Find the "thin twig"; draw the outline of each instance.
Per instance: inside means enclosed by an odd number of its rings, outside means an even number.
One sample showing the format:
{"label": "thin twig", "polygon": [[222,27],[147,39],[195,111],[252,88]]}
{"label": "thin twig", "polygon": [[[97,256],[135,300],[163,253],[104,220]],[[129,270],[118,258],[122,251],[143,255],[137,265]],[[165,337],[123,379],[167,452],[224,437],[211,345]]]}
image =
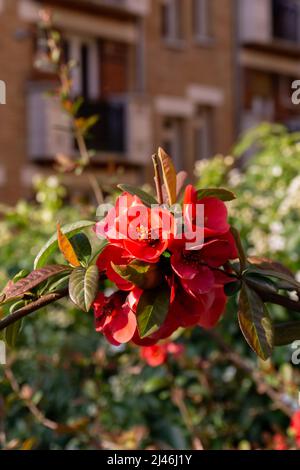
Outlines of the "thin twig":
{"label": "thin twig", "polygon": [[243,370],[246,374],[250,375],[257,388],[260,393],[264,392],[263,393],[269,396],[276,406],[279,409],[288,416],[290,417],[294,414],[294,409],[286,404],[286,403],[283,399],[282,394],[277,391],[270,385],[266,382],[264,377],[262,373],[253,366],[249,360],[243,358],[232,349],[223,339],[216,331],[209,331],[208,333],[217,343],[220,348],[226,353],[226,357],[237,367]]}
{"label": "thin twig", "polygon": [[4,371],[5,371],[5,375],[10,384],[12,389],[21,401],[23,401],[26,406],[37,421],[45,427],[53,431],[57,431],[60,427],[60,424],[45,417],[45,416],[32,401],[30,398],[26,398],[22,396],[22,392],[20,387],[16,379],[10,366],[6,364]]}
{"label": "thin twig", "polygon": [[0,332],[6,328],[10,325],[36,311],[42,308],[67,296],[68,294],[68,288],[52,293],[43,296],[29,304],[17,310],[11,314],[3,318],[0,322]]}

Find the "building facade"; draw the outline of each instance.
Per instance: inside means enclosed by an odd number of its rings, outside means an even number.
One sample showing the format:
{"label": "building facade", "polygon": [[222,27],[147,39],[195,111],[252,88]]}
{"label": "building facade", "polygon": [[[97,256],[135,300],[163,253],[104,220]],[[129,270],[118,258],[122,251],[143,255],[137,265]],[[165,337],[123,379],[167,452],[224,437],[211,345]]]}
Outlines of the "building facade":
{"label": "building facade", "polygon": [[293,105],[291,97],[293,92],[292,87],[293,80],[300,80],[300,2],[296,0],[238,0],[239,28],[239,54],[238,58],[240,70],[240,107],[239,111],[241,126],[241,130],[246,129],[263,121],[279,122],[284,124],[292,131],[300,131],[300,119],[298,106]]}
{"label": "building facade", "polygon": [[[94,130],[91,145],[96,151],[91,171],[102,178],[120,171],[119,180],[139,184],[148,173],[150,156],[160,144],[173,156],[177,168],[192,171],[195,162],[219,152],[228,153],[235,138],[236,108],[236,12],[234,0],[221,0],[0,0],[0,80],[6,83],[6,104],[0,106],[0,201],[13,203],[21,196],[30,194],[33,175],[37,172],[47,175],[52,173],[54,155],[61,153],[72,157],[76,152],[73,136],[68,130],[68,123],[58,104],[45,93],[54,85],[49,76],[37,72],[33,66],[37,51],[36,28],[39,10],[44,7],[52,8],[54,25],[63,35],[66,54],[79,63],[73,74],[73,93],[84,97],[85,103],[82,109],[84,115],[99,114],[100,118]],[[86,176],[77,177],[65,175],[65,184],[85,192],[88,187]]]}

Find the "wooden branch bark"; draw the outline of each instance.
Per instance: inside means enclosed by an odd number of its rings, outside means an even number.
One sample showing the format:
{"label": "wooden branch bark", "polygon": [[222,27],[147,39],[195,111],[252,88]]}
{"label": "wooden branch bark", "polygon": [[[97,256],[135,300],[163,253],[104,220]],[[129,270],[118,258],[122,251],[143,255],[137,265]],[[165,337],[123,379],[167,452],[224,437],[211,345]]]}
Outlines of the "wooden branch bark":
{"label": "wooden branch bark", "polygon": [[68,288],[52,293],[50,293],[17,310],[16,311],[0,320],[0,332],[6,328],[10,325],[36,311],[44,307],[65,297],[68,295]]}

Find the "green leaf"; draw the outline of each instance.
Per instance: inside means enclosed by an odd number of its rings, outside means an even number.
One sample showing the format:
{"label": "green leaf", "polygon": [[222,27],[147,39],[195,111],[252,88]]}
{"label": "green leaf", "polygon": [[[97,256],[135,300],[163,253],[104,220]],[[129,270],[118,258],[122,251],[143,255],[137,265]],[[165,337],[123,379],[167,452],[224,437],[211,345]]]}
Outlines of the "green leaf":
{"label": "green leaf", "polygon": [[231,282],[225,285],[224,287],[224,291],[227,297],[233,296],[241,290],[242,285],[241,281],[234,281],[236,282]]}
{"label": "green leaf", "polygon": [[29,275],[30,272],[26,269],[24,269],[20,271],[13,277],[12,281],[15,283],[21,279],[24,278]]}
{"label": "green leaf", "polygon": [[155,198],[139,188],[135,187],[131,185],[124,184],[120,184],[119,186],[118,184],[118,188],[125,192],[126,192],[134,196],[138,196],[141,200],[147,207],[151,207],[151,205],[157,205],[158,203],[156,199]]}
{"label": "green leaf", "polygon": [[90,264],[94,264],[94,263],[109,243],[105,238],[104,240],[100,240],[100,242],[96,250],[94,246],[94,252],[92,253],[92,257],[90,261]]}
{"label": "green leaf", "polygon": [[[13,348],[16,345],[18,336],[22,328],[23,320],[23,319],[20,320],[16,322],[15,322],[7,327],[4,331],[4,338],[7,345]],[[10,307],[10,314],[23,307],[25,302],[21,300],[17,302]]]}
{"label": "green leaf", "polygon": [[176,203],[177,197],[177,177],[175,168],[171,158],[161,147],[158,150],[158,157],[161,165],[164,182],[164,184],[168,199],[168,204],[171,206]]}
{"label": "green leaf", "polygon": [[125,280],[129,282],[142,289],[153,289],[159,285],[162,281],[162,277],[160,268],[155,264],[149,264],[139,261],[134,261],[127,265],[116,265],[112,262],[111,264],[116,273]]}
{"label": "green leaf", "polygon": [[[48,259],[58,248],[57,232],[55,233],[43,247],[38,254],[35,259],[34,264],[35,269],[39,268],[45,265]],[[95,222],[91,221],[80,221],[75,223],[66,225],[61,228],[62,233],[70,238],[84,229],[95,225]]]}
{"label": "green leaf", "polygon": [[53,292],[67,288],[70,276],[70,272],[66,272],[68,273],[62,273],[62,275],[54,277],[53,279],[51,278],[48,282],[46,287],[45,285],[45,289],[44,292],[50,293]]}
{"label": "green leaf", "polygon": [[241,292],[239,302],[239,310],[238,315],[240,328],[245,338],[249,345],[253,350],[261,359],[266,360],[270,357],[273,349],[274,334],[272,322],[267,308],[258,295],[252,290],[245,285],[244,285]]}
{"label": "green leaf", "polygon": [[170,288],[166,285],[162,285],[161,288],[145,291],[140,298],[137,309],[137,320],[139,333],[141,338],[144,338],[156,332],[164,322],[168,314],[170,299]]}
{"label": "green leaf", "polygon": [[23,319],[22,321],[22,319],[16,322],[15,322],[7,327],[4,331],[4,338],[7,345],[13,348],[16,345],[19,334],[22,328]]}
{"label": "green leaf", "polygon": [[69,293],[70,297],[74,304],[82,310],[88,312],[98,293],[99,275],[97,266],[93,265],[86,269],[82,267],[75,268],[72,272],[70,277],[69,284]]}
{"label": "green leaf", "polygon": [[197,195],[199,199],[201,199],[209,197],[214,197],[226,202],[227,201],[231,201],[235,199],[236,199],[236,195],[232,192],[224,188],[209,188],[205,189],[201,189],[197,191]]}
{"label": "green leaf", "polygon": [[89,240],[87,236],[83,233],[79,233],[71,238],[70,237],[70,242],[80,262],[81,262],[85,265],[87,265],[90,259],[92,251],[91,245]]}
{"label": "green leaf", "polygon": [[272,269],[260,269],[256,267],[251,266],[245,270],[243,274],[245,278],[246,277],[252,274],[261,275],[261,276],[274,278],[283,281],[292,288],[296,290],[300,290],[300,283],[290,275],[284,272]]}
{"label": "green leaf", "polygon": [[26,278],[21,279],[15,283],[11,281],[9,282],[3,292],[6,297],[2,301],[8,302],[12,300],[23,296],[42,283],[53,276],[55,276],[60,273],[69,271],[70,268],[68,266],[56,265],[51,265],[35,270],[29,274]]}
{"label": "green leaf", "polygon": [[276,283],[272,281],[272,280],[260,273],[245,273],[247,274],[243,276],[244,281],[251,287],[251,285],[255,285],[265,290],[266,291],[276,293],[278,290]]}
{"label": "green leaf", "polygon": [[280,262],[271,260],[267,258],[261,257],[255,257],[251,256],[253,257],[248,257],[248,261],[251,266],[251,267],[255,267],[259,270],[270,270],[285,274],[291,278],[294,279],[294,275],[292,271],[281,263]]}

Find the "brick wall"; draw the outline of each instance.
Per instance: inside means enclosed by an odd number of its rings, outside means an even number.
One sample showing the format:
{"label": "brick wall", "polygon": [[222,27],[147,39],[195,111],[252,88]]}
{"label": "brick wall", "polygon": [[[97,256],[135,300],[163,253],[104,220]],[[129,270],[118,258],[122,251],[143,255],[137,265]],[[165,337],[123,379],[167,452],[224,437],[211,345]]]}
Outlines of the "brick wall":
{"label": "brick wall", "polygon": [[[152,0],[152,12],[146,21],[146,63],[147,91],[151,96],[166,95],[180,97],[186,97],[186,91],[189,84],[203,85],[219,89],[223,94],[224,100],[222,105],[214,108],[214,151],[224,153],[229,152],[235,137],[235,126],[234,89],[235,83],[234,44],[235,40],[234,23],[234,0],[209,0],[211,9],[212,29],[212,40],[206,44],[200,44],[195,42],[192,29],[192,0],[184,0],[183,19],[183,43],[177,47],[172,47],[165,44],[161,37],[160,18],[160,10],[161,0]],[[192,120],[188,118],[185,123],[185,157],[187,169],[191,170],[194,162],[193,140],[191,134]],[[154,109],[155,143],[159,145],[161,138],[161,117],[157,117]]]}
{"label": "brick wall", "polygon": [[23,24],[16,13],[17,4],[17,0],[5,0],[3,10],[0,14],[0,40],[1,44],[0,53],[0,79],[6,81],[6,105],[0,105],[0,170],[1,174],[0,197],[0,202],[14,202],[22,195],[21,178],[21,172],[26,160],[26,124],[25,101],[25,92],[26,82],[31,72],[32,44],[31,38],[26,33],[28,30],[28,25]]}

